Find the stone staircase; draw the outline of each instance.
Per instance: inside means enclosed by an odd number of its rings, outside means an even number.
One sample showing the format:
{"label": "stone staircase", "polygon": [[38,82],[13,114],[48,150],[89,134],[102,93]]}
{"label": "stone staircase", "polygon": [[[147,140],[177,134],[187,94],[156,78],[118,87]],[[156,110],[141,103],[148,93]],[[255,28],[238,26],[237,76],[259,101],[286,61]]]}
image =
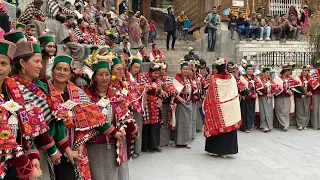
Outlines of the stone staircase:
{"label": "stone staircase", "polygon": [[238,60],[243,58],[245,57],[252,56],[256,55],[260,53],[276,51],[285,52],[309,52],[309,48],[308,43],[307,41],[288,41],[284,42],[276,41],[257,41],[253,40],[255,41],[240,41],[236,46],[236,56]]}

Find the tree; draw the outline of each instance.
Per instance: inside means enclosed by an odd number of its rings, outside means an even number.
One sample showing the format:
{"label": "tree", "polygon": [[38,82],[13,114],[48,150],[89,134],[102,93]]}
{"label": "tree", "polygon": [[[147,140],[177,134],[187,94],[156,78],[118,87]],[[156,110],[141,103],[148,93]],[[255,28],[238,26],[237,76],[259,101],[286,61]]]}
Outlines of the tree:
{"label": "tree", "polygon": [[311,49],[315,54],[315,56],[317,63],[320,62],[320,12],[317,12],[313,14],[309,20],[308,37],[309,35],[308,42],[309,40],[309,45]]}

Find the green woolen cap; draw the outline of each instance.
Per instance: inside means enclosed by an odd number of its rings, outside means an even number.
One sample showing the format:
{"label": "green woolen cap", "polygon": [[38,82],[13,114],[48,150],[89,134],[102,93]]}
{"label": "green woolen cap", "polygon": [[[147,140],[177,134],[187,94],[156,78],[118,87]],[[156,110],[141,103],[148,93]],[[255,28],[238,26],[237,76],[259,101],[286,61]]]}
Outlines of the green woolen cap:
{"label": "green woolen cap", "polygon": [[95,18],[96,23],[97,22],[101,21],[101,17],[99,16]]}
{"label": "green woolen cap", "polygon": [[30,29],[35,28],[37,27],[33,24],[30,24],[28,25],[27,26],[28,31]]}
{"label": "green woolen cap", "polygon": [[67,55],[58,55],[60,56],[56,56],[54,59],[53,65],[55,65],[60,62],[64,62],[70,65],[71,66],[72,66],[73,60],[73,58]]}
{"label": "green woolen cap", "polygon": [[18,57],[22,55],[30,54],[34,54],[38,53],[41,54],[41,52],[39,44],[35,42],[31,41],[21,41],[17,43],[16,44],[17,48],[13,58]]}
{"label": "green woolen cap", "polygon": [[281,16],[279,14],[275,14],[274,17],[276,17]]}
{"label": "green woolen cap", "polygon": [[217,65],[213,63],[212,65],[212,69],[214,69],[216,66]]}
{"label": "green woolen cap", "polygon": [[252,68],[253,67],[252,64],[247,64],[245,69],[247,70],[248,68]]}
{"label": "green woolen cap", "polygon": [[83,6],[79,5],[74,6],[77,8],[75,9],[81,9],[81,7]]}
{"label": "green woolen cap", "polygon": [[216,6],[212,6],[213,9],[216,9],[218,7]]}
{"label": "green woolen cap", "polygon": [[77,20],[77,24],[79,25],[85,20],[82,18]]}
{"label": "green woolen cap", "polygon": [[67,1],[66,1],[64,5],[66,6],[67,5],[71,5],[71,2]]}
{"label": "green woolen cap", "polygon": [[263,68],[262,72],[272,71],[271,70],[271,69],[267,67],[268,68]]}
{"label": "green woolen cap", "polygon": [[26,29],[26,25],[24,24],[18,23],[20,24],[16,24],[16,30],[19,28]]}
{"label": "green woolen cap", "polygon": [[156,43],[152,43],[151,47],[152,45],[152,49],[153,48],[158,45]]}
{"label": "green woolen cap", "polygon": [[172,8],[173,10],[173,6],[171,5],[169,5],[167,9],[169,12]]}
{"label": "green woolen cap", "polygon": [[185,61],[181,63],[180,66],[182,68],[186,66],[189,66],[189,63],[186,61]]}
{"label": "green woolen cap", "polygon": [[25,38],[24,34],[20,31],[15,31],[7,33],[4,35],[4,39],[11,42],[15,43],[19,40]]}
{"label": "green woolen cap", "polygon": [[279,16],[282,17],[286,15],[285,13],[284,13]]}
{"label": "green woolen cap", "polygon": [[67,20],[74,19],[74,16],[70,15],[68,15],[66,16]]}
{"label": "green woolen cap", "polygon": [[122,64],[122,61],[117,57],[116,57],[112,59],[113,65],[120,64]]}
{"label": "green woolen cap", "polygon": [[42,35],[44,36],[40,36],[38,39],[40,43],[41,46],[45,46],[44,45],[50,42],[54,42],[55,44],[55,37],[52,35]]}
{"label": "green woolen cap", "polygon": [[136,63],[141,65],[142,63],[142,61],[138,59],[133,59],[131,63],[132,64]]}
{"label": "green woolen cap", "polygon": [[93,72],[95,72],[100,69],[105,68],[106,69],[110,69],[110,63],[106,61],[100,61],[97,63],[92,64],[92,68]]}
{"label": "green woolen cap", "polygon": [[0,54],[8,56],[11,60],[13,59],[16,49],[17,48],[15,44],[9,41],[4,40],[0,40]]}

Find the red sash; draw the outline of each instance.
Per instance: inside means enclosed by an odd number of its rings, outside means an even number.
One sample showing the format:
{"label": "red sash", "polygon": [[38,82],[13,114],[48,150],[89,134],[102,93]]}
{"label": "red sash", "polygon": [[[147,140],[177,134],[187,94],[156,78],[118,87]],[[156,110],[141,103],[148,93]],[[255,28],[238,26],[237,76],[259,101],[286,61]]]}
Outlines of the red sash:
{"label": "red sash", "polygon": [[137,40],[135,41],[139,40],[139,38],[137,32],[136,33],[132,25],[128,23],[127,25],[129,29],[129,30],[133,36],[134,40]]}
{"label": "red sash", "polygon": [[25,103],[24,97],[15,81],[18,81],[31,91],[32,93],[45,99],[47,98],[47,97],[44,92],[42,92],[38,86],[37,86],[32,82],[27,82],[23,80],[19,77],[14,75],[14,79],[8,78],[5,79],[5,85],[13,100],[22,106],[22,108],[18,110],[19,122],[20,127],[24,138],[27,140],[37,137],[38,135],[43,133],[47,131],[47,126],[44,119],[42,112],[40,108],[31,103],[31,107],[30,109],[26,109],[24,105]]}

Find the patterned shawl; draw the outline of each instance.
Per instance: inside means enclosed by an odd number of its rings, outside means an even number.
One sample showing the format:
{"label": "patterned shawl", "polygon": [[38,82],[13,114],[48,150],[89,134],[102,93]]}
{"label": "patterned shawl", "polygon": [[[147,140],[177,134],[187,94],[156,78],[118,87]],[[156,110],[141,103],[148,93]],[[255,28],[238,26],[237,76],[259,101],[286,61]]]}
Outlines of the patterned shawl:
{"label": "patterned shawl", "polygon": [[208,137],[222,133],[226,133],[230,132],[239,128],[242,123],[241,119],[241,115],[239,98],[237,86],[237,83],[234,77],[229,74],[222,75],[220,74],[216,74],[211,76],[209,85],[203,107],[205,115],[204,126],[204,136]]}

